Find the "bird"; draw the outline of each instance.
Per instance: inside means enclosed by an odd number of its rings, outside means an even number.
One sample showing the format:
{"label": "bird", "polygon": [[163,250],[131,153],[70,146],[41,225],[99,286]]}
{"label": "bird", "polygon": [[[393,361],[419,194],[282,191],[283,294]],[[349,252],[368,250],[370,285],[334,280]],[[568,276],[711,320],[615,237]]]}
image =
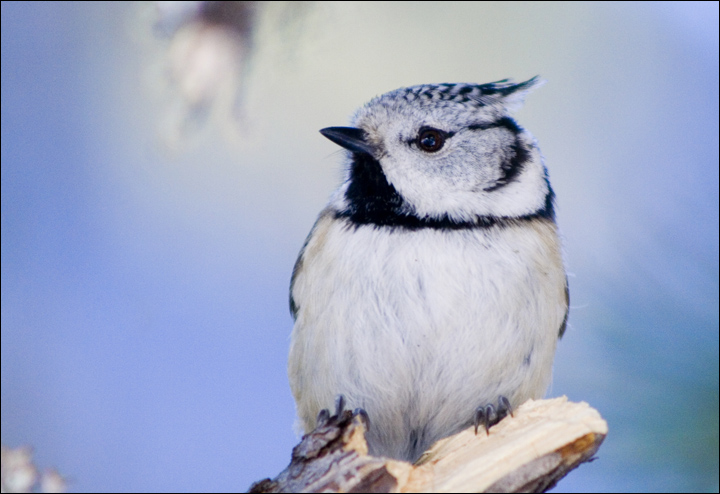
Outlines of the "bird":
{"label": "bird", "polygon": [[296,403],[299,428],[307,434],[326,419],[334,406],[339,414],[345,406],[358,409],[370,422],[366,437],[370,454],[414,463],[434,442],[471,426],[484,426],[486,431],[528,399],[542,399],[550,383],[556,345],[567,325],[569,294],[560,237],[555,217],[555,197],[537,141],[512,116],[529,92],[546,82],[537,76],[519,84],[510,79],[483,84],[461,83],[428,84],[405,87],[377,96],[354,113],[350,127],[327,127],[320,134],[346,150],[344,179],[317,218],[296,260],[290,284],[290,308],[294,320],[288,362],[289,383]]}

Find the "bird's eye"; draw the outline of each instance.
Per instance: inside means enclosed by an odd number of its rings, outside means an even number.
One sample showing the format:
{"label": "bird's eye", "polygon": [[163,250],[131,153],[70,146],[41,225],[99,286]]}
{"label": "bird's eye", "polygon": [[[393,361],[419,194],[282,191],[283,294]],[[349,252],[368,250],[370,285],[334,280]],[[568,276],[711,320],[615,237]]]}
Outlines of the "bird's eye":
{"label": "bird's eye", "polygon": [[432,128],[422,128],[419,132],[416,141],[417,146],[422,150],[426,152],[433,153],[439,151],[444,145],[447,135],[446,133],[440,130]]}

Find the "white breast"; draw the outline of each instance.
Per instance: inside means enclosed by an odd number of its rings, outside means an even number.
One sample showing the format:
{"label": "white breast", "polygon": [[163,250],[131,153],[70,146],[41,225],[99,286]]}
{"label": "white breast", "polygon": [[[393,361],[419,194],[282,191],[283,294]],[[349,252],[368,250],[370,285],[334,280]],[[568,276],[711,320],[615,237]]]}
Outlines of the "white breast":
{"label": "white breast", "polygon": [[362,407],[368,412],[372,424],[368,437],[372,454],[413,460],[436,440],[470,425],[475,407],[496,402],[499,395],[507,397],[515,408],[527,399],[542,397],[549,383],[556,341],[566,311],[565,278],[555,226],[550,220],[518,221],[510,225],[460,230],[419,229],[414,231],[365,225],[357,227],[326,212],[319,219],[304,250],[295,275],[292,294],[298,310],[290,348],[289,377],[303,427],[307,432],[314,427],[317,414],[321,408],[332,408],[336,394],[344,394],[349,408]]}

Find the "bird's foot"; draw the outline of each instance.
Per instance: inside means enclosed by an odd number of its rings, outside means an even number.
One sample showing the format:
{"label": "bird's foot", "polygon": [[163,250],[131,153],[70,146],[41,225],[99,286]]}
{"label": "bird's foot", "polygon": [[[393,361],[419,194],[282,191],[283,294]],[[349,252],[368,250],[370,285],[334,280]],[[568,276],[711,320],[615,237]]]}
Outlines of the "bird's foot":
{"label": "bird's foot", "polygon": [[357,416],[362,421],[366,431],[370,429],[370,420],[366,411],[362,408],[357,408],[352,411],[348,410],[345,410],[345,397],[340,393],[335,400],[335,405],[334,414],[331,416],[329,409],[322,409],[318,414],[316,421],[316,428],[322,427],[322,426],[335,424],[342,421],[351,420]]}
{"label": "bird's foot", "polygon": [[512,408],[508,399],[504,396],[499,396],[497,407],[492,404],[488,404],[480,406],[475,410],[473,422],[476,436],[480,425],[482,425],[485,429],[487,434],[489,435],[489,428],[495,425],[508,415],[513,416]]}

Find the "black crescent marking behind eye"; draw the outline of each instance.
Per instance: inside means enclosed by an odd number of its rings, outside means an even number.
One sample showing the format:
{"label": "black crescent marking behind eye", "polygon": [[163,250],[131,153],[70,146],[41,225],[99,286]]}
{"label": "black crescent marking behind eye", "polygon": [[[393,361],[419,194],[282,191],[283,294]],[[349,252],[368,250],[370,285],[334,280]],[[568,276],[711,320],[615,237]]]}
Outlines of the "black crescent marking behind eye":
{"label": "black crescent marking behind eye", "polygon": [[429,127],[422,127],[419,132],[415,142],[419,149],[429,153],[433,153],[439,151],[444,146],[446,139],[451,136],[442,130]]}

